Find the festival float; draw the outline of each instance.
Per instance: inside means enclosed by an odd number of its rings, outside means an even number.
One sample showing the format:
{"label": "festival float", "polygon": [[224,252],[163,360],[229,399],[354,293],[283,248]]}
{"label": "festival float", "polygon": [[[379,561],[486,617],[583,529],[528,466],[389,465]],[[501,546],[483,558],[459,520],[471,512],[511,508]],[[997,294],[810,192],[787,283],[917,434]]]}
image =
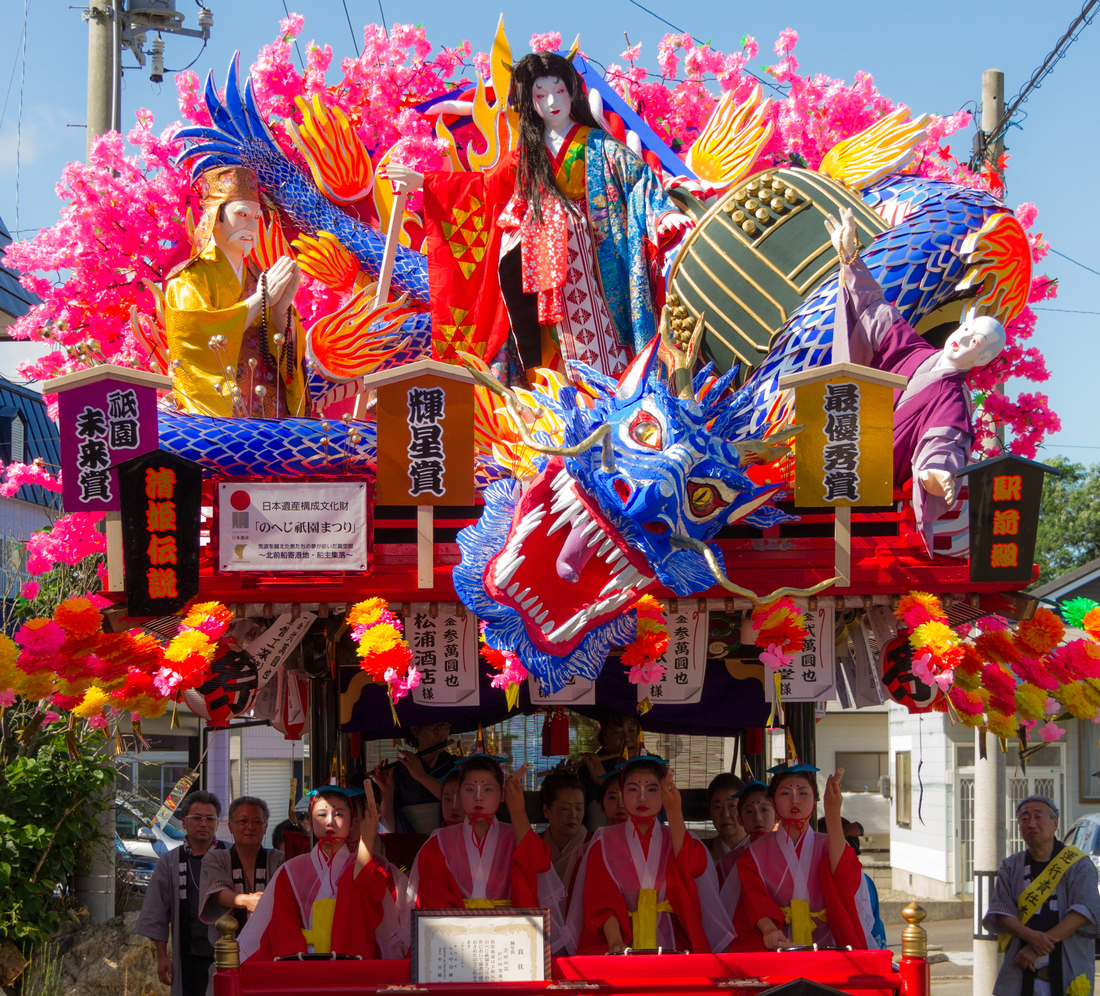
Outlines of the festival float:
{"label": "festival float", "polygon": [[[448,48],[432,59],[422,28],[367,29],[367,50],[327,87],[330,50],[312,46],[304,75],[288,61],[299,17],[247,73],[234,58],[224,86],[179,75],[186,127],[155,138],[146,115],[132,135],[142,158],[125,160],[118,135],[102,139],[88,167],[69,167],[63,225],[77,225],[93,187],[148,211],[146,242],[103,246],[107,264],[128,271],[109,308],[89,287],[28,281],[44,300],[16,333],[57,343],[44,392],[61,425],[62,477],[19,471],[64,492],[65,518],[34,543],[43,568],[105,549],[103,591],[26,622],[4,648],[0,687],[54,703],[109,732],[184,703],[214,727],[250,710],[293,739],[308,730],[314,788],[356,766],[363,742],[443,719],[464,732],[520,712],[640,712],[647,730],[738,736],[745,770],[764,778],[763,730],[786,726],[790,761],[813,765],[815,704],[869,681],[912,711],[940,710],[1006,740],[1100,711],[1096,607],[1078,607],[1088,638],[1066,643],[1063,621],[1028,598],[1044,467],[1030,458],[1055,419],[1041,395],[1005,396],[1009,377],[1046,378],[1028,305],[1056,292],[1032,267],[1046,252],[1031,205],[1006,207],[1001,162],[971,171],[942,144],[969,116],[910,115],[859,73],[855,84],[798,76],[793,31],[782,35],[769,82],[748,71],[756,42],[729,56],[671,34],[660,46],[661,77],[640,69],[636,47],[603,74],[555,34],[532,38],[532,55],[514,55],[501,21],[488,54]],[[877,991],[930,992],[921,910],[910,906],[900,966],[883,950],[549,957],[509,981],[440,982],[416,959],[242,963],[230,922],[219,945],[215,993],[559,991]],[[53,233],[8,251],[25,274],[41,268]],[[85,256],[72,265],[88,278],[100,263]]]}

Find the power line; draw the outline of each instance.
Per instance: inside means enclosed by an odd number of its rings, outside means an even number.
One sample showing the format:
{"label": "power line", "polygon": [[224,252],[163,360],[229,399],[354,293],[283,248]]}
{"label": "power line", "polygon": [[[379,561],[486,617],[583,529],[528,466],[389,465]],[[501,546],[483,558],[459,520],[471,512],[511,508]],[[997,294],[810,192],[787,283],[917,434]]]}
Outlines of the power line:
{"label": "power line", "polygon": [[27,26],[30,0],[24,0],[24,23],[22,35],[21,78],[17,122],[16,153],[15,198],[15,228],[19,229],[20,207],[20,177],[21,155],[21,133],[24,98],[26,58]]}
{"label": "power line", "polygon": [[1071,258],[1063,253],[1048,247],[1049,251],[1060,257],[1065,259],[1074,264],[1100,277],[1100,272]]}
{"label": "power line", "polygon": [[20,45],[22,44],[26,28],[26,12],[27,8],[25,7],[24,19],[19,38],[17,41],[13,63],[13,67],[11,72],[2,110],[0,110],[0,127],[2,127],[3,121],[6,114],[6,109],[12,86],[16,69],[19,64]]}
{"label": "power line", "polygon": [[378,0],[378,4],[379,8],[380,16],[382,20],[383,26],[388,35],[388,27],[384,13],[382,0]]}
{"label": "power line", "polygon": [[[295,49],[297,53],[300,65],[304,74],[305,68],[305,64],[298,41],[296,35],[294,40]],[[288,20],[289,20],[290,16],[286,1],[287,0],[283,0],[284,11]]]}
{"label": "power line", "polygon": [[1100,315],[1100,311],[1085,311],[1068,309],[1050,308],[1038,307],[1031,310],[1036,311],[1080,314],[1089,315]]}
{"label": "power line", "polygon": [[358,59],[360,55],[360,52],[357,41],[348,10],[346,0],[343,0],[343,8],[345,12],[345,15],[356,53]]}

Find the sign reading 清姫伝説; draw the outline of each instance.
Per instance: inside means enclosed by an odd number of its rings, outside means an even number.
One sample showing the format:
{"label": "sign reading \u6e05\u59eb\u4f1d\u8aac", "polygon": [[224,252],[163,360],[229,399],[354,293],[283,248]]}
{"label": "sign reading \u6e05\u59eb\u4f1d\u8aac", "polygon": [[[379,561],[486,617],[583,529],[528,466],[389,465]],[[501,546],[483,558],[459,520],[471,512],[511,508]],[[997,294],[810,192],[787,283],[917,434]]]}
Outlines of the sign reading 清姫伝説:
{"label": "sign reading \u6e05\u59eb\u4f1d\u8aac", "polygon": [[362,481],[336,482],[221,482],[217,485],[218,537],[218,564],[221,571],[307,572],[366,571],[371,567],[371,507],[369,483]]}

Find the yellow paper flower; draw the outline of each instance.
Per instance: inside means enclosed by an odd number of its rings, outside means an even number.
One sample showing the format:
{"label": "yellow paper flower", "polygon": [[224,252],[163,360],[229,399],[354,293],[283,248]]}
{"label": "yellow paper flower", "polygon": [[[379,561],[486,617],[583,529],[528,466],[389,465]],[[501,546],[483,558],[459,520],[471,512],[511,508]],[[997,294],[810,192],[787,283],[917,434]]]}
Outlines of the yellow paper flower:
{"label": "yellow paper flower", "polygon": [[1056,694],[1057,698],[1074,717],[1081,719],[1092,719],[1100,710],[1100,691],[1087,682],[1080,681],[1061,686]]}
{"label": "yellow paper flower", "polygon": [[171,642],[165,654],[167,660],[180,662],[185,660],[193,654],[198,654],[204,657],[209,661],[213,658],[217,645],[211,643],[203,633],[197,630],[188,630],[179,633]]}
{"label": "yellow paper flower", "polygon": [[923,648],[929,649],[934,653],[941,656],[948,650],[958,645],[961,641],[957,633],[947,624],[937,621],[931,621],[922,624],[912,631],[909,639],[913,648],[919,650]]}
{"label": "yellow paper flower", "polygon": [[987,726],[991,733],[1000,738],[1009,739],[1016,737],[1018,729],[1018,724],[1014,717],[1007,716],[996,711],[988,711],[987,716]]}
{"label": "yellow paper flower", "polygon": [[390,624],[384,623],[373,626],[365,632],[357,647],[357,655],[361,658],[365,658],[374,654],[381,653],[397,645],[401,639],[401,634]]}
{"label": "yellow paper flower", "polygon": [[1092,988],[1085,974],[1081,974],[1070,983],[1066,990],[1067,996],[1090,996]]}
{"label": "yellow paper flower", "polygon": [[73,714],[81,718],[88,719],[102,712],[103,708],[110,703],[109,696],[100,688],[93,686],[86,692],[82,701],[72,710]]}
{"label": "yellow paper flower", "polygon": [[1036,686],[1027,682],[1017,685],[1015,692],[1015,701],[1020,715],[1026,719],[1040,720],[1045,718],[1045,704],[1048,692]]}
{"label": "yellow paper flower", "polygon": [[0,633],[0,689],[5,689],[14,686],[21,673],[16,666],[20,648],[7,636]]}
{"label": "yellow paper flower", "polygon": [[346,620],[350,626],[362,625],[371,626],[380,618],[382,612],[387,606],[386,600],[382,598],[370,598],[353,606],[346,615]]}
{"label": "yellow paper flower", "polygon": [[33,701],[48,697],[54,693],[56,686],[55,680],[56,676],[51,672],[45,670],[29,674],[17,669],[17,676],[14,685],[15,691],[25,699]]}

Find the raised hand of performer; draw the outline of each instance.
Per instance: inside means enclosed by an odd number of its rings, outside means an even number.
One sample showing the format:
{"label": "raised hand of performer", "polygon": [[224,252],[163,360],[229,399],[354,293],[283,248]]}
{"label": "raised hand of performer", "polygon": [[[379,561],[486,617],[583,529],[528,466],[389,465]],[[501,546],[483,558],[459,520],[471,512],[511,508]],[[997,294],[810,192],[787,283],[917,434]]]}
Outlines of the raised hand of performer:
{"label": "raised hand of performer", "polygon": [[380,810],[381,819],[390,832],[393,832],[396,825],[394,808],[395,788],[395,766],[380,763],[370,772],[370,777],[380,788],[382,792],[382,800]]}
{"label": "raised hand of performer", "polygon": [[504,786],[504,800],[510,816],[517,846],[532,828],[526,812],[526,808],[523,785],[523,778],[530,766],[526,763],[514,773],[506,778]]}
{"label": "raised hand of performer", "polygon": [[848,261],[854,258],[856,252],[857,238],[857,232],[852,209],[844,207],[840,209],[840,221],[831,214],[827,214],[824,223],[833,245],[842,261]]}
{"label": "raised hand of performer", "polygon": [[841,808],[843,800],[840,786],[844,772],[844,768],[838,768],[833,775],[828,776],[823,799],[824,814],[829,843],[830,870],[835,872],[847,846],[841,820]]}
{"label": "raised hand of performer", "polygon": [[380,824],[380,815],[374,792],[374,785],[369,778],[364,781],[365,799],[365,813],[359,828],[360,832],[357,854],[353,877],[357,877],[364,867],[371,862]]}
{"label": "raised hand of performer", "polygon": [[683,845],[686,835],[686,829],[682,809],[682,800],[680,791],[675,784],[673,771],[669,769],[660,784],[662,806],[665,811],[674,852],[678,855]]}

